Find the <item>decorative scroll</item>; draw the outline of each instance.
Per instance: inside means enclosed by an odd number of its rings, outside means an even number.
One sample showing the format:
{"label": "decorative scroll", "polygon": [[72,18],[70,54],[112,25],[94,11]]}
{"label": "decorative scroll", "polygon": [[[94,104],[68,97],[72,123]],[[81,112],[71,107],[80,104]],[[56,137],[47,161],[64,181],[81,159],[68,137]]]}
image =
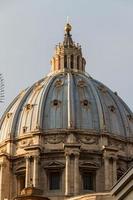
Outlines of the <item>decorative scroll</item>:
{"label": "decorative scroll", "polygon": [[20,141],[17,146],[17,150],[19,148],[23,148],[27,146],[29,146],[33,144],[33,140],[31,139],[26,139],[21,141]]}
{"label": "decorative scroll", "polygon": [[113,147],[117,147],[119,150],[123,150],[124,152],[125,148],[125,144],[122,142],[115,140],[109,140],[109,145]]}
{"label": "decorative scroll", "polygon": [[81,143],[88,144],[97,144],[98,143],[98,139],[96,137],[83,135],[84,136],[80,136],[79,141],[80,139]]}
{"label": "decorative scroll", "polygon": [[65,138],[63,135],[58,135],[54,134],[56,135],[49,135],[45,136],[44,141],[46,143],[53,144],[57,144],[63,142],[64,142]]}
{"label": "decorative scroll", "polygon": [[7,149],[8,148],[4,147],[0,149],[0,153],[6,153]]}

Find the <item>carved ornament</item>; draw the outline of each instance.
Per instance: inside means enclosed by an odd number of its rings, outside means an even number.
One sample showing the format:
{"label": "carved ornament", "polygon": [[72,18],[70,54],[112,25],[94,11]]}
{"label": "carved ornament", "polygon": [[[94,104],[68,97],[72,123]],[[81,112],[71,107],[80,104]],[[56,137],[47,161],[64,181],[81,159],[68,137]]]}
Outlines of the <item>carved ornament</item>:
{"label": "carved ornament", "polygon": [[113,140],[109,140],[109,145],[113,147],[117,147],[119,150],[123,150],[124,152],[125,148],[125,144],[121,142]]}
{"label": "carved ornament", "polygon": [[64,168],[64,164],[60,162],[51,162],[47,163],[44,167],[44,168],[49,169],[55,169],[58,168],[56,169],[63,168]]}
{"label": "carved ornament", "polygon": [[84,80],[80,79],[77,84],[77,86],[82,88],[87,86],[86,85],[86,84]]}
{"label": "carved ornament", "polygon": [[63,142],[64,142],[65,138],[65,136],[63,135],[47,135],[46,137],[45,135],[44,141],[45,145],[46,143],[53,144],[57,144]]}
{"label": "carved ornament", "polygon": [[85,168],[90,169],[94,168],[94,169],[99,167],[99,164],[95,162],[89,161],[87,162],[81,162],[79,166],[81,168]]}
{"label": "carved ornament", "polygon": [[83,135],[82,137],[81,135],[79,139],[81,143],[88,144],[97,144],[98,142],[98,141],[96,137]]}
{"label": "carved ornament", "polygon": [[60,79],[56,79],[58,80],[55,82],[55,87],[59,87],[63,86],[64,82]]}

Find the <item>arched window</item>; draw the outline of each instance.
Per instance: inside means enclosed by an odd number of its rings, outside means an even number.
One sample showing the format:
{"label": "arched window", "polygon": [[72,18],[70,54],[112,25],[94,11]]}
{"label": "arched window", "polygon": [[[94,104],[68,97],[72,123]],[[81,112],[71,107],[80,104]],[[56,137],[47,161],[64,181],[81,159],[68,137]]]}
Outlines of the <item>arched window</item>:
{"label": "arched window", "polygon": [[80,62],[79,64],[80,58],[81,57],[77,56],[77,68],[79,71],[79,66]]}
{"label": "arched window", "polygon": [[71,55],[71,69],[73,69],[74,65],[73,67],[74,61],[74,57],[75,56]]}
{"label": "arched window", "polygon": [[64,68],[67,68],[67,56],[65,54],[64,59]]}

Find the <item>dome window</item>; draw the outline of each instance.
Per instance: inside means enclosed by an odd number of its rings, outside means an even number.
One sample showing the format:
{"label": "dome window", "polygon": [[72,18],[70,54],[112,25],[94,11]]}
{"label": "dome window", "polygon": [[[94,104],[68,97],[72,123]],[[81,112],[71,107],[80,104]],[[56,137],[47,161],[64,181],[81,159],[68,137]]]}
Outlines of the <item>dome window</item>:
{"label": "dome window", "polygon": [[23,132],[24,134],[27,130],[27,127],[25,125],[23,128]]}
{"label": "dome window", "polygon": [[29,104],[28,103],[25,107],[27,111],[32,109],[33,105]]}
{"label": "dome window", "polygon": [[84,106],[88,106],[88,100],[84,100],[83,103]]}
{"label": "dome window", "polygon": [[116,110],[116,108],[112,105],[107,107],[111,110],[110,111],[114,113]]}
{"label": "dome window", "polygon": [[63,85],[63,81],[60,79],[58,79],[55,83],[55,87],[61,87]]}
{"label": "dome window", "polygon": [[83,99],[85,100],[81,101],[81,105],[85,107],[89,107],[90,103],[91,104],[87,99]]}
{"label": "dome window", "polygon": [[56,99],[55,98],[52,102],[53,106],[59,106],[61,102],[62,101],[60,101]]}
{"label": "dome window", "polygon": [[40,90],[43,86],[38,82],[37,82],[34,87],[35,92],[36,91]]}
{"label": "dome window", "polygon": [[128,116],[127,114],[128,119],[131,121],[133,121],[133,117],[130,113]]}
{"label": "dome window", "polygon": [[106,93],[107,91],[106,87],[104,85],[100,85],[98,88],[101,92]]}
{"label": "dome window", "polygon": [[118,96],[118,94],[115,90],[114,94],[117,96]]}
{"label": "dome window", "polygon": [[77,86],[80,87],[85,87],[86,86],[85,81],[81,79],[80,81],[79,79]]}
{"label": "dome window", "polygon": [[12,113],[10,113],[8,112],[6,116],[7,116],[8,119],[11,117]]}

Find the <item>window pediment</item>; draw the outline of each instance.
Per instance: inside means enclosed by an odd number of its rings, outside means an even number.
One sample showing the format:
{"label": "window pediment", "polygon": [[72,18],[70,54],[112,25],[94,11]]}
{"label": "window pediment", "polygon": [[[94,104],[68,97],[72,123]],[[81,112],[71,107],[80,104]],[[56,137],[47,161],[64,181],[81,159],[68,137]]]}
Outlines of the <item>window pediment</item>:
{"label": "window pediment", "polygon": [[99,167],[98,163],[92,162],[83,162],[82,164],[81,162],[79,167],[82,169],[97,169]]}
{"label": "window pediment", "polygon": [[45,166],[43,167],[46,169],[55,169],[64,168],[65,167],[63,163],[57,162],[51,162],[49,163]]}
{"label": "window pediment", "polygon": [[24,174],[26,170],[26,168],[24,167],[20,167],[15,170],[15,174],[19,175],[20,174]]}

